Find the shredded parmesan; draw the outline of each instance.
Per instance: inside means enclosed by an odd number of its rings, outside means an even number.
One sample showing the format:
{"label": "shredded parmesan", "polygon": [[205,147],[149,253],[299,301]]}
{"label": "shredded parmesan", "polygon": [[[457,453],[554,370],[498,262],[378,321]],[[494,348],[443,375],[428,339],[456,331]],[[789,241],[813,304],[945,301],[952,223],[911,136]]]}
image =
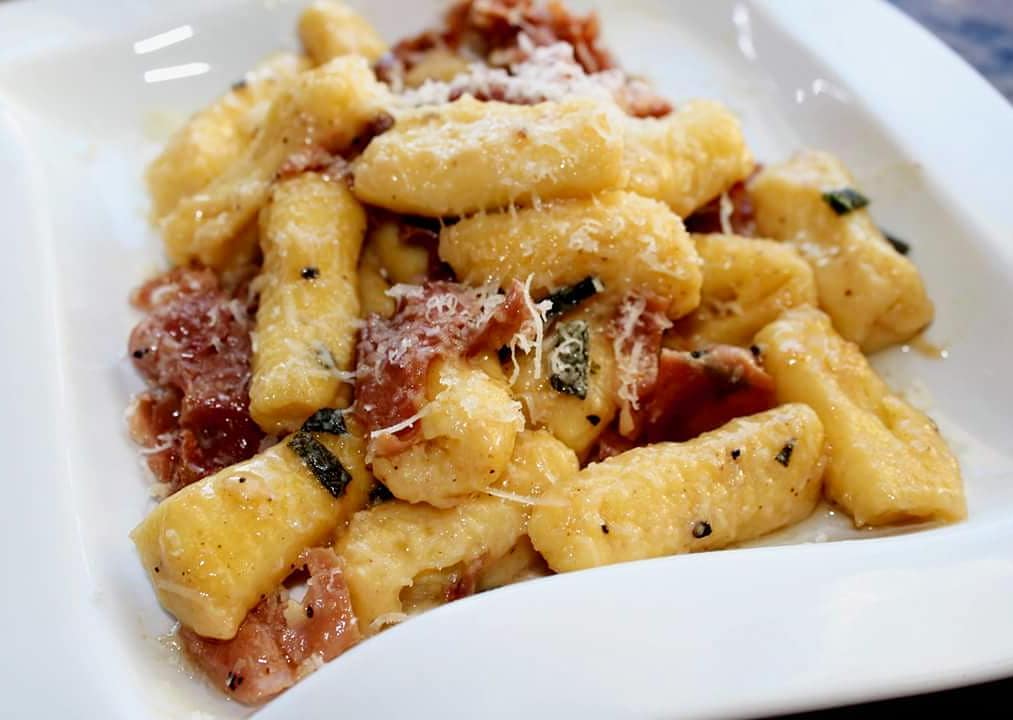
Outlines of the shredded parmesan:
{"label": "shredded parmesan", "polygon": [[517,104],[531,104],[547,101],[556,101],[575,96],[588,96],[613,101],[627,91],[628,79],[625,73],[617,68],[589,75],[575,59],[573,46],[565,41],[537,48],[524,33],[518,39],[526,57],[523,61],[513,64],[509,71],[482,63],[475,63],[448,82],[429,79],[418,88],[404,92],[397,97],[400,105],[406,108],[443,104],[465,94]]}
{"label": "shredded parmesan", "polygon": [[149,447],[142,448],[139,452],[141,455],[148,456],[158,454],[172,448],[176,437],[176,432],[171,432],[163,433],[156,436],[157,444]]}
{"label": "shredded parmesan", "polygon": [[[627,297],[620,307],[620,314],[615,325],[612,344],[616,362],[619,385],[617,396],[634,410],[639,409],[638,386],[650,364],[651,360],[644,348],[644,339],[636,336],[636,330],[647,308],[646,298],[641,295],[633,295]],[[673,324],[666,318],[660,315],[657,320],[661,325],[662,332]]]}
{"label": "shredded parmesan", "polygon": [[523,353],[534,350],[534,378],[538,380],[541,376],[542,362],[542,348],[544,340],[544,330],[552,304],[550,300],[544,300],[535,304],[530,293],[533,277],[530,273],[525,282],[523,298],[529,316],[512,339],[509,345],[513,367],[510,382],[511,386],[515,383],[520,373],[520,367],[516,359],[516,353],[519,349]]}
{"label": "shredded parmesan", "polygon": [[427,404],[423,408],[413,415],[400,422],[385,428],[374,430],[370,432],[370,440],[386,435],[392,435],[409,428],[416,422],[422,419],[427,413],[427,411],[431,404]]}
{"label": "shredded parmesan", "polygon": [[528,506],[565,507],[566,503],[562,500],[555,502],[551,502],[539,497],[521,495],[507,491],[491,488],[487,488],[483,491],[490,496]]}
{"label": "shredded parmesan", "polygon": [[731,222],[731,218],[734,211],[734,206],[727,192],[723,192],[720,197],[719,206],[719,216],[721,231],[725,234],[734,234]]}
{"label": "shredded parmesan", "polygon": [[159,577],[152,577],[153,584],[157,590],[177,596],[198,604],[204,604],[207,600],[206,594],[172,581]]}
{"label": "shredded parmesan", "polygon": [[405,620],[409,617],[406,613],[400,612],[390,612],[379,615],[370,623],[369,628],[372,632],[381,629],[386,626],[397,624]]}

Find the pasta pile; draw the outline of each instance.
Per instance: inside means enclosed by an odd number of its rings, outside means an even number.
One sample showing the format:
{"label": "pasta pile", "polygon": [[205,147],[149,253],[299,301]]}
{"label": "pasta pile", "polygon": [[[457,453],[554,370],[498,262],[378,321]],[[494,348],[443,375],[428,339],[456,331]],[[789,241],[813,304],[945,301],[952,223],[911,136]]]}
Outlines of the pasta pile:
{"label": "pasta pile", "polygon": [[143,287],[134,301],[148,313],[131,337],[130,352],[151,387],[136,400],[131,425],[165,496],[132,535],[161,604],[178,619],[187,653],[214,684],[243,703],[267,700],[359,640],[416,612],[524,578],[632,560],[728,547],[801,521],[826,497],[862,526],[961,519],[966,512],[959,466],[931,420],[888,389],[863,355],[911,339],[931,322],[934,312],[917,269],[872,221],[853,179],[838,158],[811,150],[760,169],[732,112],[714,101],[692,101],[673,107],[620,69],[599,42],[597,20],[523,0],[456,4],[442,27],[389,48],[363,17],[338,2],[317,2],[302,13],[298,27],[304,53],[275,55],[177,133],[148,170],[153,212],[174,269]]}

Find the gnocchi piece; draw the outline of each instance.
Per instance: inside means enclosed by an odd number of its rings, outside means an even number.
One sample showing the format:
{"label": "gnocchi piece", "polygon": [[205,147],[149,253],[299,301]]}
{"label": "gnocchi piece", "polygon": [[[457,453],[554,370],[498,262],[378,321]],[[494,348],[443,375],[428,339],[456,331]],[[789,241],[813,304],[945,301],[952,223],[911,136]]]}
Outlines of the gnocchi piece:
{"label": "gnocchi piece", "polygon": [[475,582],[475,592],[482,592],[501,587],[528,579],[545,576],[551,573],[542,556],[534,548],[528,536],[522,536],[514,547],[505,555],[489,563],[478,572]]}
{"label": "gnocchi piece", "polygon": [[380,260],[376,246],[371,236],[367,236],[366,242],[362,251],[358,271],[359,300],[362,318],[374,313],[387,317],[393,316],[396,308],[396,301],[386,293],[392,286]]}
{"label": "gnocchi piece", "polygon": [[375,246],[379,261],[389,280],[395,284],[421,284],[428,277],[430,266],[430,254],[427,248],[406,242],[402,238],[402,225],[393,220],[380,222],[370,233],[370,240]]}
{"label": "gnocchi piece", "polygon": [[363,202],[408,214],[436,217],[457,216],[540,200],[582,196],[622,185],[622,127],[618,109],[584,97],[524,106],[495,102],[480,102],[468,95],[440,107],[426,107],[402,113],[393,129],[373,140],[354,165],[354,191]]}
{"label": "gnocchi piece", "polygon": [[366,19],[343,3],[332,0],[318,0],[304,10],[298,21],[298,32],[300,40],[307,53],[317,65],[322,65],[340,56],[357,55],[364,57],[372,64],[387,52],[387,45]]}
{"label": "gnocchi piece", "polygon": [[372,632],[410,612],[446,602],[463,594],[481,578],[490,583],[497,577],[491,572],[523,539],[530,503],[541,489],[562,483],[578,470],[576,456],[546,432],[524,432],[518,436],[513,459],[498,486],[504,497],[480,497],[451,508],[440,509],[424,504],[411,504],[394,500],[357,513],[336,544],[336,550],[345,560],[345,575],[354,609],[364,632]]}
{"label": "gnocchi piece", "polygon": [[279,433],[296,430],[308,416],[321,407],[344,407],[350,399],[350,388],[334,371],[350,371],[354,363],[356,324],[359,313],[356,267],[366,225],[365,212],[343,182],[329,180],[318,173],[306,173],[278,183],[274,188],[271,201],[261,213],[261,234],[264,253],[261,291],[254,342],[250,396],[250,414],[266,433]]}
{"label": "gnocchi piece", "polygon": [[693,101],[664,118],[628,118],[625,123],[623,164],[628,173],[627,190],[665,202],[681,217],[685,217],[748,176],[754,170],[755,160],[746,144],[738,119],[720,104],[712,101]]}
{"label": "gnocchi piece", "polygon": [[716,344],[748,346],[756,333],[787,309],[817,303],[817,294],[812,270],[796,249],[778,242],[728,235],[693,235],[696,249],[702,260],[702,285],[700,306],[676,324],[675,331],[691,349]]}
{"label": "gnocchi piece", "polygon": [[687,314],[699,304],[702,281],[698,255],[680,219],[660,202],[622,191],[609,191],[589,198],[560,200],[512,212],[473,216],[446,228],[440,234],[439,253],[462,281],[474,284],[493,283],[503,287],[510,279],[532,277],[532,293],[543,293],[575,283],[588,276],[596,276],[603,282],[605,294],[618,299],[628,291],[652,294],[668,302],[667,313],[672,319]]}
{"label": "gnocchi piece", "polygon": [[512,399],[505,381],[490,376],[480,368],[463,361],[435,363],[429,371],[427,393],[428,401],[420,412],[421,441],[394,455],[373,458],[372,470],[397,498],[410,502],[425,502],[443,509],[458,504],[498,481],[510,460],[517,433],[525,427],[520,404]]}
{"label": "gnocchi piece", "polygon": [[186,264],[194,260],[214,268],[221,268],[239,251],[235,245],[241,229],[249,223],[267,200],[271,184],[287,161],[312,150],[334,151],[345,147],[381,114],[389,96],[384,86],[377,81],[364,59],[350,56],[336,59],[325,65],[301,74],[278,94],[254,140],[203,192],[183,199],[162,223],[163,240],[170,258],[176,264]]}
{"label": "gnocchi piece", "polygon": [[552,569],[561,572],[639,559],[720,548],[753,538],[802,520],[810,514],[819,500],[824,463],[823,430],[818,416],[806,406],[795,403],[732,421],[719,429],[684,443],[659,443],[634,449],[590,466],[546,492],[532,512],[528,529],[532,541]]}
{"label": "gnocchi piece", "polygon": [[797,247],[813,268],[821,307],[832,319],[835,326],[845,339],[858,343],[866,354],[909,339],[932,322],[934,310],[917,269],[907,258],[896,252],[865,210],[858,209],[839,216],[823,196],[825,192],[854,187],[854,180],[841,161],[827,153],[806,150],[780,165],[767,168],[752,181],[749,188],[755,209],[757,227],[761,235],[788,242]]}
{"label": "gnocchi piece", "polygon": [[449,83],[460,74],[468,71],[470,67],[468,60],[463,55],[443,47],[435,47],[425,52],[404,74],[403,83],[406,88],[417,88],[423,85],[426,81],[445,82]]}
{"label": "gnocchi piece", "polygon": [[245,79],[212,105],[194,115],[168,142],[160,154],[148,167],[146,179],[152,203],[151,216],[156,223],[173,210],[181,199],[199,192],[225,171],[234,160],[239,157],[255,135],[257,123],[261,120],[263,111],[286,84],[309,66],[307,59],[297,55],[280,53],[269,58],[247,75]]}
{"label": "gnocchi piece", "polygon": [[365,505],[373,480],[364,463],[364,441],[353,431],[339,436],[321,433],[311,435],[336,458],[352,477],[339,498],[334,497],[285,440],[250,459],[223,470],[185,488],[161,502],[131,534],[161,604],[183,624],[205,638],[231,639],[248,612],[264,595],[275,591],[303,550],[323,542]]}
{"label": "gnocchi piece", "polygon": [[[531,353],[516,357],[518,372],[511,389],[515,397],[521,401],[530,426],[545,428],[574,451],[582,459],[586,458],[591,448],[617,414],[616,388],[618,384],[615,356],[603,322],[598,317],[597,308],[589,306],[560,318],[553,333],[547,333],[548,352],[543,353],[540,377],[535,377],[535,355]],[[552,384],[553,337],[558,336],[559,328],[574,322],[586,323],[588,330],[587,359],[587,387],[583,397],[555,389]]]}
{"label": "gnocchi piece", "polygon": [[892,393],[875,373],[857,346],[836,333],[827,315],[813,308],[792,310],[758,334],[756,340],[763,353],[765,367],[775,378],[778,399],[787,402],[806,402],[823,420],[831,450],[826,477],[826,495],[849,513],[857,526],[928,520],[955,521],[966,517],[966,507],[959,465],[932,421]]}

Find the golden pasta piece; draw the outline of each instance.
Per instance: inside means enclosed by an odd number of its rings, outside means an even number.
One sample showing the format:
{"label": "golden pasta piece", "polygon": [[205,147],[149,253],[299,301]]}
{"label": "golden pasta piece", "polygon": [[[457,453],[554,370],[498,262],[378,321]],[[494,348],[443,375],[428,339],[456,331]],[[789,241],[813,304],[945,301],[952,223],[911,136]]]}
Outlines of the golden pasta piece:
{"label": "golden pasta piece", "polygon": [[392,286],[380,261],[376,246],[367,235],[367,241],[362,250],[358,272],[359,299],[362,317],[376,313],[388,318],[394,314],[396,307],[396,303],[394,299],[386,294]]}
{"label": "golden pasta piece", "polygon": [[131,535],[162,605],[182,623],[204,637],[222,639],[232,638],[249,610],[265,595],[275,591],[304,549],[322,543],[366,503],[373,480],[364,464],[364,442],[354,434],[334,435],[321,433],[311,435],[337,458],[352,477],[340,498],[335,498],[285,440],[250,459],[231,466],[177,492],[158,505]]}
{"label": "golden pasta piece", "polygon": [[818,303],[813,271],[795,248],[778,242],[728,235],[693,235],[696,248],[702,260],[703,282],[699,307],[676,324],[675,331],[691,349],[716,344],[748,346],[756,333],[787,309]]}
{"label": "golden pasta piece", "polygon": [[402,238],[402,227],[398,222],[391,220],[382,222],[370,231],[370,242],[375,245],[378,258],[388,280],[395,284],[421,284],[427,279],[430,267],[430,252],[420,245],[407,243]]}
{"label": "golden pasta piece", "polygon": [[666,202],[680,217],[685,217],[748,176],[756,163],[745,141],[738,118],[717,102],[694,100],[664,118],[627,118],[625,125],[624,166],[628,173],[627,189],[642,195]]}
{"label": "golden pasta piece", "polygon": [[660,443],[638,448],[589,466],[547,491],[533,510],[528,531],[534,545],[555,571],[568,571],[645,558],[715,549],[754,538],[806,518],[819,500],[824,462],[823,432],[819,417],[808,407],[796,403],[732,421],[721,428],[684,443]]}
{"label": "golden pasta piece", "polygon": [[151,216],[154,221],[159,221],[177,206],[179,201],[204,189],[239,157],[253,138],[266,107],[286,84],[309,66],[307,58],[291,54],[280,53],[269,58],[246,76],[244,81],[211,105],[195,114],[167,143],[164,149],[148,168],[146,178],[152,203]]}
{"label": "golden pasta piece", "polygon": [[440,604],[476,588],[483,575],[488,583],[495,581],[495,574],[485,575],[510,553],[522,539],[530,506],[541,489],[563,482],[577,470],[577,461],[572,452],[545,432],[519,434],[512,462],[498,486],[504,497],[479,497],[452,508],[438,509],[426,504],[411,504],[394,500],[355,514],[347,531],[341,534],[335,546],[345,563],[345,577],[360,626],[365,632],[376,631],[386,624],[403,619],[405,614]]}
{"label": "golden pasta piece", "polygon": [[577,472],[579,468],[578,460],[574,452],[550,433],[543,430],[525,430],[517,435],[513,454],[501,480],[485,491],[527,505],[537,504],[537,499],[550,488],[561,483]]}
{"label": "golden pasta piece", "polygon": [[348,55],[359,55],[365,57],[372,64],[387,52],[387,45],[366,19],[343,3],[332,0],[318,0],[304,10],[298,21],[298,33],[304,49],[317,65],[324,64],[337,57]]}
{"label": "golden pasta piece", "polygon": [[[521,401],[530,426],[545,428],[584,459],[618,412],[616,389],[618,383],[615,358],[611,341],[606,333],[606,327],[595,307],[588,306],[561,318],[546,337],[546,351],[542,353],[541,377],[535,378],[535,354],[530,353],[516,357],[519,370],[511,388],[515,397]],[[588,330],[586,391],[583,398],[555,389],[552,385],[554,353],[558,352],[559,329],[571,327],[573,322],[585,323]]]}
{"label": "golden pasta piece", "polygon": [[409,111],[399,116],[395,128],[372,141],[354,166],[354,191],[361,201],[400,212],[433,217],[456,216],[540,200],[582,196],[622,185],[622,124],[618,109],[585,97],[525,106],[479,101],[466,95],[453,103]]}
{"label": "golden pasta piece", "polygon": [[445,82],[449,83],[460,74],[467,72],[471,66],[468,59],[463,55],[443,47],[434,47],[423,54],[404,74],[403,83],[406,88],[417,88],[423,85],[426,81]]}
{"label": "golden pasta piece", "polygon": [[223,267],[237,251],[236,241],[242,228],[249,223],[267,200],[271,185],[286,162],[313,150],[334,151],[345,147],[384,111],[389,95],[384,86],[377,81],[365,60],[357,57],[343,57],[297,76],[275,99],[256,137],[241,155],[201,193],[183,199],[162,223],[163,239],[170,258],[174,263],[185,264],[194,260],[215,268]]}
{"label": "golden pasta piece", "polygon": [[509,462],[517,433],[525,426],[520,404],[512,399],[505,381],[490,376],[480,368],[463,362],[438,362],[429,370],[427,394],[428,402],[421,408],[420,430],[422,439],[399,453],[373,459],[373,471],[397,498],[411,502],[424,502],[443,508],[459,504],[497,481]]}
{"label": "golden pasta piece", "polygon": [[826,477],[826,495],[850,513],[858,526],[923,520],[956,521],[966,517],[966,507],[959,465],[932,421],[892,393],[875,373],[856,345],[838,336],[825,313],[809,308],[792,310],[758,334],[756,341],[762,349],[765,367],[774,377],[779,401],[806,403],[822,418],[831,450]]}
{"label": "golden pasta piece", "polygon": [[254,342],[249,409],[254,420],[269,434],[296,430],[308,416],[321,407],[344,407],[350,399],[350,386],[338,377],[336,371],[349,371],[353,368],[359,306],[356,268],[366,226],[365,212],[341,180],[330,181],[318,173],[306,173],[278,183],[260,217],[264,262],[261,277],[262,285]]}
{"label": "golden pasta piece", "polygon": [[505,555],[489,563],[478,572],[475,583],[475,592],[482,592],[512,584],[525,580],[548,575],[550,571],[545,561],[535,549],[527,536],[522,536],[514,547]]}
{"label": "golden pasta piece", "polygon": [[[400,620],[409,611],[418,611],[453,598],[452,586],[464,572],[476,572],[474,567],[486,558],[497,558],[509,552],[523,534],[524,509],[515,503],[488,497],[447,509],[439,509],[428,505],[389,501],[354,516],[347,531],[339,539],[335,548],[345,561],[344,577],[349,587],[353,608],[364,633],[374,632],[386,624]],[[413,591],[416,582],[423,586]]]}
{"label": "golden pasta piece", "polygon": [[839,216],[824,197],[824,193],[854,187],[854,179],[838,159],[828,153],[805,151],[780,165],[767,168],[750,183],[750,193],[755,207],[757,227],[761,235],[792,243],[813,267],[818,290],[820,307],[830,315],[837,330],[847,339],[857,343],[868,353],[910,339],[932,321],[934,311],[916,267],[889,244],[866,210],[860,208]]}
{"label": "golden pasta piece", "polygon": [[502,287],[512,278],[532,278],[532,291],[537,294],[575,283],[588,276],[596,276],[603,282],[605,294],[619,298],[628,291],[646,292],[668,301],[667,314],[674,319],[692,311],[699,303],[702,280],[698,255],[681,221],[665,204],[627,192],[611,191],[588,198],[555,201],[512,212],[477,215],[445,228],[440,234],[439,253],[462,281],[474,284],[495,283]]}

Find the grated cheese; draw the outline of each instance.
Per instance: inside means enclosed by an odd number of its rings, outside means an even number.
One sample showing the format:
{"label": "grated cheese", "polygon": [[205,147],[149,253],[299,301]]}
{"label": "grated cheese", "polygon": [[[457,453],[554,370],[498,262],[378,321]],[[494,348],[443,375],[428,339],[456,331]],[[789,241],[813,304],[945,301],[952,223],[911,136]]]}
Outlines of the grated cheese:
{"label": "grated cheese", "polygon": [[729,235],[734,234],[733,228],[731,222],[731,218],[734,211],[734,206],[727,192],[723,192],[720,197],[719,206],[719,215],[720,225],[722,233]]}
{"label": "grated cheese", "polygon": [[410,428],[416,422],[425,417],[429,408],[432,403],[428,403],[416,413],[410,417],[400,422],[390,426],[372,431],[370,433],[370,440],[387,435],[393,435],[403,430]]}
{"label": "grated cheese", "polygon": [[628,79],[625,73],[617,68],[589,75],[575,59],[573,46],[565,41],[536,48],[527,35],[522,34],[518,39],[527,57],[522,61],[511,65],[509,71],[479,62],[471,64],[468,69],[449,81],[428,80],[418,88],[397,95],[398,104],[406,108],[444,104],[461,95],[468,94],[478,97],[493,97],[512,104],[532,104],[578,96],[597,97],[611,102],[627,92]]}
{"label": "grated cheese", "polygon": [[[622,303],[612,342],[619,385],[617,396],[634,410],[639,409],[638,386],[649,366],[651,359],[645,351],[643,338],[636,337],[636,330],[647,308],[646,298],[641,295],[629,295]],[[661,325],[662,332],[673,325],[666,317],[659,316],[658,321]]]}
{"label": "grated cheese", "polygon": [[491,488],[487,488],[483,491],[490,496],[528,506],[561,507],[567,507],[565,501],[561,500],[554,502],[548,501],[540,497],[528,496],[518,494],[503,490]]}
{"label": "grated cheese", "polygon": [[520,372],[520,367],[516,359],[517,349],[524,353],[534,350],[534,378],[538,380],[541,376],[542,360],[542,348],[544,341],[544,331],[552,305],[551,300],[543,300],[538,303],[534,303],[531,293],[531,286],[533,279],[533,274],[529,274],[523,286],[523,298],[529,317],[514,336],[508,346],[510,350],[513,369],[510,380],[511,385],[515,384]]}
{"label": "grated cheese", "polygon": [[406,613],[400,612],[388,612],[378,616],[370,623],[369,628],[372,631],[379,630],[386,626],[401,623],[409,617]]}

